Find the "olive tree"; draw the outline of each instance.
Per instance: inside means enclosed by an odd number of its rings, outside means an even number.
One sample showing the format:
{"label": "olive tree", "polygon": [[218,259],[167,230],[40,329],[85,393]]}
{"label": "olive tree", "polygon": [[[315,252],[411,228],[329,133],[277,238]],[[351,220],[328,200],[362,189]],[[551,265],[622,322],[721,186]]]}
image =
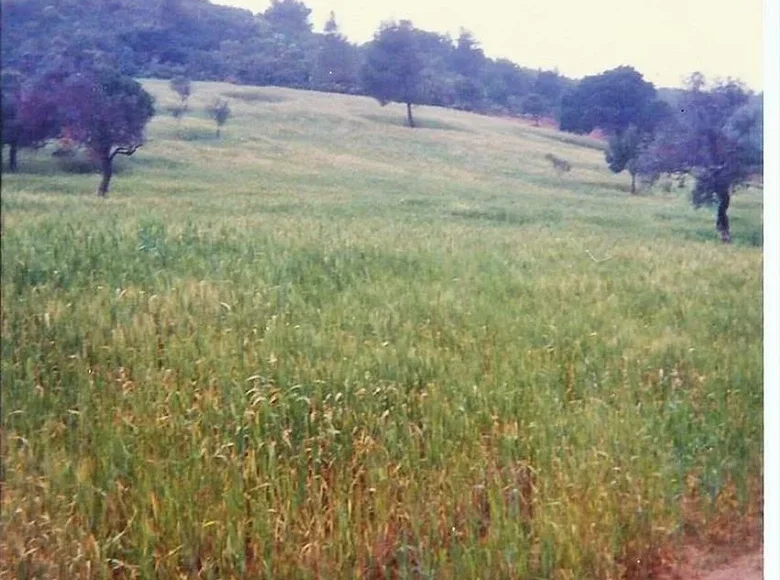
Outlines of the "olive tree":
{"label": "olive tree", "polygon": [[83,70],[65,78],[58,92],[60,118],[63,128],[71,138],[82,144],[99,161],[102,177],[96,194],[104,198],[108,193],[113,171],[112,162],[117,155],[133,155],[144,142],[145,126],[154,114],[154,99],[138,82],[111,69],[100,68]]}

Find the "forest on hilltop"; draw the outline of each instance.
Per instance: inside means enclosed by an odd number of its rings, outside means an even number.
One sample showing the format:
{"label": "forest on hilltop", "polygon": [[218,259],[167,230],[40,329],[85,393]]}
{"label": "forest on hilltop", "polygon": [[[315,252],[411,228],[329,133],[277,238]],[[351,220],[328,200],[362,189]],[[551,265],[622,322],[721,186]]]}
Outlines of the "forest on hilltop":
{"label": "forest on hilltop", "polygon": [[[54,3],[50,0],[2,0],[3,68],[30,74],[38,70],[56,55],[75,51],[96,53],[126,76],[168,79],[181,74],[193,80],[224,81],[255,85],[269,85],[352,94],[365,94],[359,73],[371,43],[353,44],[338,29],[338,15],[332,15],[322,32],[315,32],[310,21],[311,10],[299,0],[274,0],[264,12],[253,15],[251,11],[212,4],[206,0],[64,0]],[[414,28],[424,84],[418,104],[452,107],[482,113],[518,115],[525,113],[554,117],[560,104],[560,96],[575,82],[553,71],[534,70],[504,59],[487,58],[472,34],[463,28],[458,38]]]}

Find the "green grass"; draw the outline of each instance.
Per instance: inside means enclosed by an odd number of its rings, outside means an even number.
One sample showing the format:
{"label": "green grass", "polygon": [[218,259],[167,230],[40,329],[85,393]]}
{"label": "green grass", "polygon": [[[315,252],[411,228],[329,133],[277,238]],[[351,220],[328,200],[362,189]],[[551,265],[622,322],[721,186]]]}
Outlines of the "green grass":
{"label": "green grass", "polygon": [[[732,210],[734,245],[718,243],[711,211],[691,209],[687,191],[625,193],[628,177],[611,175],[593,144],[515,122],[426,107],[415,110],[422,129],[407,130],[401,104],[382,109],[371,99],[266,88],[231,101],[233,115],[219,140],[203,110],[216,96],[238,92],[228,85],[195,83],[189,112],[180,123],[162,114],[150,123],[148,144],[124,164],[106,201],[93,197],[98,175],[62,173],[46,152],[23,153],[19,175],[3,175],[2,303],[3,489],[1,575],[19,577],[383,578],[608,578],[648,576],[668,548],[692,533],[713,534],[736,521],[754,521],[761,506],[762,404],[761,195],[753,190],[735,196]],[[551,152],[572,162],[573,170],[559,179],[543,156]],[[176,98],[164,81],[147,81],[161,108]]]}

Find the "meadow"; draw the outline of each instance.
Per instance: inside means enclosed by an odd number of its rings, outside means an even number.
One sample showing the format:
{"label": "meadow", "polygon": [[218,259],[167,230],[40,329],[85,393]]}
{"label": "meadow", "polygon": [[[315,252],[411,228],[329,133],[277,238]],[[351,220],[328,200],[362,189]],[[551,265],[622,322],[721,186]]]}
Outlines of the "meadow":
{"label": "meadow", "polygon": [[[421,129],[406,129],[402,105],[380,106],[369,98],[196,82],[188,113],[180,122],[162,113],[150,122],[147,145],[119,165],[107,200],[96,198],[97,174],[63,172],[49,150],[21,153],[19,174],[2,176],[2,505],[0,578],[466,578],[605,579],[653,577],[691,537],[718,546],[760,526],[762,500],[762,191],[740,191],[731,206],[733,245],[719,243],[710,209],[693,210],[687,188],[655,189],[631,196],[628,177],[607,171],[600,142],[523,123],[427,107],[415,109]],[[233,113],[219,139],[203,108],[217,96],[228,96]],[[166,82],[145,81],[161,110],[176,99]],[[548,152],[571,161],[572,172],[558,176],[544,157]]]}

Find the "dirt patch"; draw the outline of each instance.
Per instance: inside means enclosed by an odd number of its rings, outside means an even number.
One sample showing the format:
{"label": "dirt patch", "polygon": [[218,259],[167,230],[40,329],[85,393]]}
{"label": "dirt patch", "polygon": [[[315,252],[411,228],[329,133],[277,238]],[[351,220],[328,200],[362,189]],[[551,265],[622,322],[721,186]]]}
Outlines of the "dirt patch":
{"label": "dirt patch", "polygon": [[741,557],[725,566],[704,575],[702,580],[761,580],[763,576],[763,552],[755,552]]}
{"label": "dirt patch", "polygon": [[746,554],[726,559],[720,554],[707,553],[697,548],[687,547],[684,551],[683,560],[675,565],[671,569],[656,576],[657,580],[763,580],[763,550],[759,549]]}
{"label": "dirt patch", "polygon": [[734,522],[735,534],[728,542],[720,538],[714,541],[712,537],[688,537],[673,562],[670,562],[653,577],[659,580],[763,580],[763,561],[762,528],[759,522],[754,522],[750,525]]}

